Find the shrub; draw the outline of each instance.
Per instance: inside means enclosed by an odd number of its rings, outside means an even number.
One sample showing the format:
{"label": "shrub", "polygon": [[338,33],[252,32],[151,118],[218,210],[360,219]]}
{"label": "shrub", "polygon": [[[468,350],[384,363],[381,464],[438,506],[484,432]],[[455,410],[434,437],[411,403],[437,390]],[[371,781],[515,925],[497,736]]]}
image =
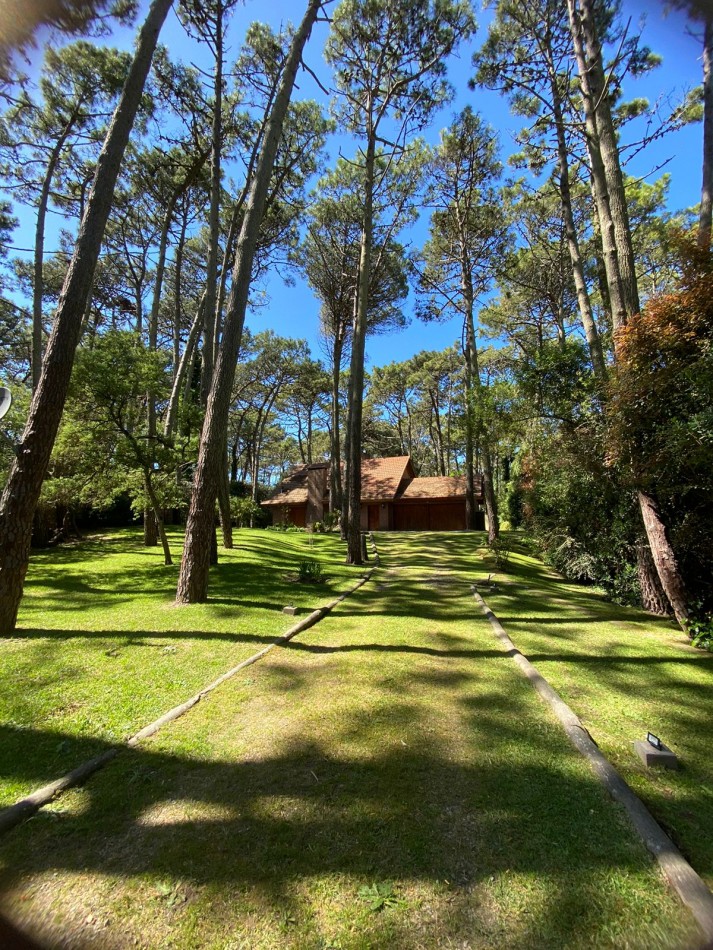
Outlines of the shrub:
{"label": "shrub", "polygon": [[339,526],[340,518],[340,514],[337,510],[332,512],[325,512],[323,520],[324,526],[326,531],[331,531]]}
{"label": "shrub", "polygon": [[693,646],[713,653],[713,613],[695,613],[695,612],[686,622],[686,628],[689,635]]}
{"label": "shrub", "polygon": [[507,541],[502,538],[498,538],[488,543],[488,546],[495,559],[495,566],[498,571],[506,571],[508,564],[510,552],[510,546]]}
{"label": "shrub", "polygon": [[240,528],[246,527],[250,525],[251,521],[261,518],[263,511],[258,503],[249,497],[230,497],[230,504],[231,516],[235,525]]}
{"label": "shrub", "polygon": [[299,563],[298,578],[301,583],[321,583],[324,579],[323,569],[320,563],[314,559],[304,559]]}

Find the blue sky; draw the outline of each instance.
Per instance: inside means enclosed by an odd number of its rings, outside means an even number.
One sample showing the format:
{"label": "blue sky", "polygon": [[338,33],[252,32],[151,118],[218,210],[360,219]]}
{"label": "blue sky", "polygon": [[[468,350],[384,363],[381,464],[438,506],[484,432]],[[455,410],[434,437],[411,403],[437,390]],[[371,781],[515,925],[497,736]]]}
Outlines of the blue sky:
{"label": "blue sky", "polygon": [[[687,20],[681,13],[664,14],[663,6],[656,0],[623,0],[624,15],[631,18],[633,29],[644,18],[644,42],[663,57],[663,65],[648,76],[628,83],[627,95],[648,98],[653,102],[664,96],[676,96],[701,82],[700,46],[687,32]],[[471,54],[485,39],[490,13],[478,11],[479,32],[449,64],[449,77],[456,91],[455,101],[438,117],[426,138],[436,143],[440,128],[448,124],[453,113],[470,104],[498,131],[504,159],[514,150],[513,134],[519,122],[509,114],[506,100],[485,90],[468,91],[467,82],[472,74]],[[702,128],[698,125],[682,130],[651,146],[628,167],[628,172],[643,176],[651,174],[651,169],[667,161],[665,170],[671,174],[670,210],[680,210],[699,202]],[[295,286],[287,287],[277,275],[267,286],[270,303],[248,317],[248,325],[255,331],[270,328],[280,335],[306,338],[315,356],[319,354],[317,301],[298,274]],[[370,338],[367,342],[367,361],[377,365],[406,358],[423,349],[441,349],[460,339],[460,321],[426,326],[413,319],[405,330]],[[301,0],[251,0],[236,9],[230,33],[234,54],[249,22],[260,19],[276,27],[288,20],[299,20],[303,7]],[[197,51],[191,47],[174,13],[170,14],[161,38],[174,57],[196,61]],[[325,79],[329,74],[321,55],[328,27],[320,23],[315,29],[305,54],[306,62]],[[296,97],[326,99],[307,73],[300,74]],[[340,148],[348,155],[353,154],[357,143],[341,135],[328,142],[330,161],[335,161]],[[425,213],[408,238],[417,246],[426,238],[428,217]],[[30,247],[32,230],[26,226],[15,237],[16,246]],[[113,41],[127,47],[132,41],[132,31],[125,31]],[[410,315],[413,301],[410,297],[403,309]]]}

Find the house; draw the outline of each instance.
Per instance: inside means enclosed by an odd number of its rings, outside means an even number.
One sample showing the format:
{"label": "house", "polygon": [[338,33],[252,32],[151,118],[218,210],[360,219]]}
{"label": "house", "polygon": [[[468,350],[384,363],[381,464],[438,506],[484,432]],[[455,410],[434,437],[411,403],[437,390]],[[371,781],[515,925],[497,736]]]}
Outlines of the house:
{"label": "house", "polygon": [[[377,459],[362,459],[361,500],[361,524],[363,530],[427,530],[440,531],[465,529],[465,505],[466,481],[464,476],[448,477],[417,477],[409,455]],[[329,463],[301,465],[283,480],[274,496],[261,504],[272,513],[274,523],[289,523],[303,527],[322,520],[329,507]],[[482,506],[482,479],[476,475],[476,503]],[[481,513],[479,528],[485,523]]]}

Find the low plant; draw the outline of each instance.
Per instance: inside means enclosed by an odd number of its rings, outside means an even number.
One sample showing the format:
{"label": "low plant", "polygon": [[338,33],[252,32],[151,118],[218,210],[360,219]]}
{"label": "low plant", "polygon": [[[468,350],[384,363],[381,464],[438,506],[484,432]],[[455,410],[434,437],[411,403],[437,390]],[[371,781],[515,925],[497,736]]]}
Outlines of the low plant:
{"label": "low plant", "polygon": [[320,583],[324,581],[324,574],[322,566],[319,561],[312,559],[304,559],[300,561],[298,572],[298,578],[300,583]]}
{"label": "low plant", "polygon": [[692,645],[697,648],[713,652],[713,613],[694,615],[686,621],[686,628],[691,640]]}
{"label": "low plant", "polygon": [[504,538],[500,537],[488,542],[488,546],[495,560],[495,566],[498,571],[506,571],[508,566],[509,557],[511,550],[509,543]]}
{"label": "low plant", "polygon": [[384,882],[385,883],[374,883],[362,886],[359,890],[359,897],[369,903],[369,910],[376,912],[391,907],[399,907],[404,906],[406,902],[399,897],[392,884]]}
{"label": "low plant", "polygon": [[339,527],[340,519],[340,514],[338,511],[324,512],[323,523],[326,531],[331,531]]}

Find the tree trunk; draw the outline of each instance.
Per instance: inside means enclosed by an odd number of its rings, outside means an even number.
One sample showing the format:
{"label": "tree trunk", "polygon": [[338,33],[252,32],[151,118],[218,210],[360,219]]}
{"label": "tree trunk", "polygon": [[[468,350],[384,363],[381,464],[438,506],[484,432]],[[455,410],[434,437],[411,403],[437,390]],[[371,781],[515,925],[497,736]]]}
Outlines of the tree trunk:
{"label": "tree trunk", "polygon": [[[153,293],[148,329],[148,348],[150,352],[156,352],[158,337],[158,322],[168,244],[168,236],[175,208],[180,193],[177,188],[170,197],[164,213],[160,238]],[[148,392],[146,397],[147,401],[147,450],[149,454],[149,461],[152,462],[157,428],[155,397],[154,392]],[[158,543],[159,534],[158,521],[153,518],[151,508],[147,506],[144,511],[144,545],[150,548]]]}
{"label": "tree trunk", "polygon": [[216,16],[214,92],[211,143],[211,165],[209,218],[208,222],[209,236],[209,243],[206,267],[206,301],[203,340],[203,358],[201,382],[201,403],[206,404],[210,390],[215,360],[215,348],[218,342],[215,335],[217,290],[217,265],[219,234],[220,189],[221,185],[222,115],[223,63],[223,9],[222,0],[216,0],[215,15]]}
{"label": "tree trunk", "polygon": [[75,108],[52,151],[48,162],[39,197],[35,233],[32,326],[32,356],[31,363],[33,393],[37,388],[40,377],[42,358],[44,280],[43,275],[44,237],[46,216],[52,179],[65,144],[78,115],[78,108]]}
{"label": "tree trunk", "polygon": [[332,438],[330,470],[330,512],[341,511],[342,507],[341,437],[340,432],[340,407],[339,403],[340,379],[340,371],[343,348],[343,338],[337,328],[333,351],[331,425],[331,434]]}
{"label": "tree trunk", "polygon": [[499,521],[491,455],[489,445],[484,444],[481,452],[483,467],[483,487],[486,512],[488,520],[488,542],[491,543],[498,539],[500,530],[499,525]]}
{"label": "tree trunk", "polygon": [[364,205],[359,268],[357,303],[353,330],[349,388],[348,447],[346,454],[345,486],[346,490],[346,518],[347,564],[362,564],[361,527],[361,469],[364,360],[373,233],[373,204],[375,149],[375,136],[370,129],[366,153],[364,183]]}
{"label": "tree trunk", "polygon": [[703,92],[704,110],[702,180],[702,187],[699,219],[698,242],[700,247],[706,249],[710,247],[713,209],[713,16],[709,15],[705,20],[703,58]]}
{"label": "tree trunk", "polygon": [[219,478],[218,489],[218,497],[219,515],[224,549],[233,549],[232,518],[230,504],[230,497],[227,464],[221,478]]}
{"label": "tree trunk", "polygon": [[187,374],[191,365],[202,323],[205,306],[205,293],[201,298],[190,330],[188,339],[174,379],[164,421],[164,436],[170,439],[175,431],[178,414],[179,399],[184,382],[187,378]]}
{"label": "tree trunk", "polygon": [[[588,137],[595,147],[589,147],[592,160],[600,156],[607,202],[594,183],[601,230],[605,232],[605,215],[609,213],[618,266],[621,312],[618,323],[614,318],[614,330],[624,325],[640,311],[632,241],[620,164],[616,133],[612,117],[594,15],[593,0],[568,0],[571,32],[574,44],[587,118]],[[657,505],[652,496],[640,490],[638,497],[641,513],[653,559],[663,588],[679,624],[685,630],[687,616],[685,585]],[[613,311],[615,295],[608,266],[607,277]],[[590,125],[595,131],[590,137]],[[615,357],[617,344],[615,332]]]}
{"label": "tree trunk", "polygon": [[153,488],[150,469],[146,468],[144,471],[144,482],[147,493],[149,497],[151,506],[150,513],[155,526],[155,530],[160,538],[164,555],[164,562],[167,566],[173,563],[163,521],[162,511],[160,507]]}
{"label": "tree trunk", "polygon": [[657,503],[651,495],[639,490],[638,498],[652,557],[663,589],[673,610],[677,622],[685,630],[685,623],[689,615],[686,602],[686,592],[675,554],[668,539],[666,529]]}
{"label": "tree trunk", "polygon": [[476,509],[475,498],[474,447],[476,442],[482,443],[483,477],[484,500],[488,519],[488,541],[494,541],[499,535],[499,523],[493,481],[489,441],[482,419],[475,421],[476,401],[480,401],[482,386],[479,371],[478,355],[473,314],[474,298],[471,278],[467,261],[463,252],[461,259],[461,291],[465,312],[466,401],[466,527],[470,530],[475,529],[475,515]]}
{"label": "tree trunk", "polygon": [[[194,159],[182,182],[178,185],[170,196],[165,210],[160,238],[148,332],[148,350],[153,352],[157,349],[159,316],[168,247],[169,232],[178,201],[189,188],[205,161],[206,153],[201,152]],[[157,431],[157,418],[154,392],[148,392],[147,399],[148,430],[147,432],[149,453],[153,453]],[[155,546],[158,541],[158,526],[153,527],[150,513],[148,509],[144,512],[144,546]]]}
{"label": "tree trunk", "polygon": [[180,345],[181,329],[183,321],[182,294],[182,271],[188,219],[188,208],[185,202],[182,210],[181,227],[174,260],[174,316],[172,366],[173,382],[175,383],[180,364]]}
{"label": "tree trunk", "polygon": [[636,543],[637,571],[641,596],[642,607],[649,612],[661,616],[667,615],[670,611],[667,599],[661,585],[648,542],[642,539]]}
{"label": "tree trunk", "polygon": [[604,93],[603,87],[598,95],[591,81],[590,68],[577,0],[567,0],[571,33],[579,74],[584,107],[587,147],[591,165],[592,185],[599,225],[612,321],[615,330],[627,323],[627,314],[619,256],[616,241],[616,231],[613,220],[610,191],[602,155],[597,120],[597,106]]}
{"label": "tree trunk", "polygon": [[154,512],[153,506],[150,504],[144,508],[143,521],[143,542],[145,547],[152,547],[158,545],[159,535],[159,530],[157,521]]}
{"label": "tree trunk", "polygon": [[595,377],[602,382],[606,377],[606,366],[601,342],[594,317],[589,296],[574,218],[569,177],[569,163],[564,120],[560,98],[557,77],[551,57],[548,56],[548,71],[550,75],[550,83],[557,142],[561,204],[564,217],[567,243],[577,297],[579,313],[587,341]]}
{"label": "tree trunk", "polygon": [[322,0],[309,0],[303,21],[294,36],[266,130],[263,146],[246,208],[237,248],[231,289],[227,304],[223,336],[208,398],[186,530],[186,537],[176,597],[178,603],[200,602],[207,600],[211,536],[214,532],[214,508],[219,478],[225,463],[224,455],[231,393],[244,322],[255,251],[279,140],[303,49],[321,6]]}
{"label": "tree trunk", "polygon": [[33,514],[37,504],[63,411],[86,306],[121,164],[141,98],[160,30],[173,0],[154,0],[139,34],[135,55],[97,163],[94,181],[59,301],[52,331],[48,342],[39,383],[33,398],[25,431],[0,501],[0,633],[9,634],[15,626],[28,564]]}

